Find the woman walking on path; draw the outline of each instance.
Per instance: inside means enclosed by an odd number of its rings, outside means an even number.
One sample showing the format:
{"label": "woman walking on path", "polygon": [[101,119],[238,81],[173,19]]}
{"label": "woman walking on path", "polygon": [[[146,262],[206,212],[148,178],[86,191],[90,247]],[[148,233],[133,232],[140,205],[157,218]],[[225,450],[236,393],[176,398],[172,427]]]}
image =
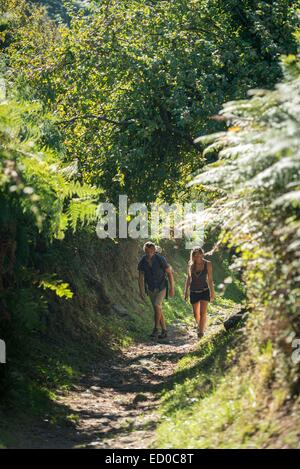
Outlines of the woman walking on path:
{"label": "woman walking on path", "polygon": [[212,263],[204,258],[204,250],[200,247],[196,247],[191,250],[190,259],[188,265],[188,269],[184,292],[184,297],[187,302],[189,288],[190,290],[190,303],[192,304],[194,315],[198,328],[198,336],[199,338],[203,337],[206,321],[208,302],[214,302],[215,295],[212,272]]}

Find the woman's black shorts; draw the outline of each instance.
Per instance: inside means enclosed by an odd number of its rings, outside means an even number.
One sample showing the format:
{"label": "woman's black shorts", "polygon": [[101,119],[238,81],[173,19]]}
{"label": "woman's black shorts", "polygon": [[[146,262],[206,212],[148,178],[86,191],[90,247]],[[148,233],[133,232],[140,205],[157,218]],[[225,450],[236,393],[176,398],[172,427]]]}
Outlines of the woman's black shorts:
{"label": "woman's black shorts", "polygon": [[199,301],[210,301],[210,291],[208,287],[207,290],[205,290],[199,293],[194,292],[190,292],[190,303],[193,304],[197,303]]}

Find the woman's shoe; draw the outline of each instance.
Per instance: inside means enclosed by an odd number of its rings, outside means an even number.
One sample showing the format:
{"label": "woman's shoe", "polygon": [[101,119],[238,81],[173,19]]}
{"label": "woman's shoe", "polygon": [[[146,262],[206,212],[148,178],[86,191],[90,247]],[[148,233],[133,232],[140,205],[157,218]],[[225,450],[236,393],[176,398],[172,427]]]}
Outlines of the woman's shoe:
{"label": "woman's shoe", "polygon": [[150,336],[150,338],[155,339],[159,338],[158,337],[158,329],[156,328],[154,328]]}
{"label": "woman's shoe", "polygon": [[167,330],[162,330],[161,334],[159,335],[158,336],[159,339],[163,339],[167,338]]}

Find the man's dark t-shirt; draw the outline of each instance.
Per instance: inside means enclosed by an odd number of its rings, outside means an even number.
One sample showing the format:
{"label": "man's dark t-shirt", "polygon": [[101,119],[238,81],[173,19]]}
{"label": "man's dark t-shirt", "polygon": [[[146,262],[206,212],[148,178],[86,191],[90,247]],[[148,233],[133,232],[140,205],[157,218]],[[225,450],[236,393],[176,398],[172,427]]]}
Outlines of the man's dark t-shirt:
{"label": "man's dark t-shirt", "polygon": [[146,283],[149,290],[152,291],[157,287],[161,292],[166,286],[165,270],[170,266],[164,256],[156,253],[152,258],[152,265],[151,267],[147,261],[146,256],[144,254],[138,264],[138,270],[144,272],[145,283]]}

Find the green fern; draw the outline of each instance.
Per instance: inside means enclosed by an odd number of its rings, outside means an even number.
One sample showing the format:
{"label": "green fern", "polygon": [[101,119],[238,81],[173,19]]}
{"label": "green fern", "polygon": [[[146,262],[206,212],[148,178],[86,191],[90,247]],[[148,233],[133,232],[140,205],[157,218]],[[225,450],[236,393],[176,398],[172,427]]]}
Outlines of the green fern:
{"label": "green fern", "polygon": [[[289,56],[283,60],[284,81],[276,86],[273,91],[252,90],[250,100],[236,101],[225,104],[220,114],[232,124],[226,133],[219,133],[197,139],[201,144],[211,144],[205,152],[219,150],[218,164],[209,165],[193,179],[192,184],[203,184],[205,188],[218,188],[217,196],[211,205],[204,210],[203,219],[206,226],[222,228],[217,246],[223,244],[235,249],[236,255],[232,267],[243,272],[243,277],[246,284],[249,308],[265,314],[264,337],[268,336],[275,327],[278,333],[275,337],[271,335],[271,339],[278,344],[282,343],[284,336],[291,328],[300,333],[299,311],[300,297],[300,145],[300,60],[298,56]],[[284,379],[296,379],[296,365],[290,375]],[[285,362],[285,369],[289,371],[293,364]]]}
{"label": "green fern", "polygon": [[42,111],[38,103],[32,104],[1,100],[0,105],[0,234],[4,255],[0,262],[0,276],[9,275],[11,280],[0,296],[1,301],[10,312],[15,323],[23,330],[40,329],[44,323],[43,319],[48,313],[47,302],[41,290],[51,290],[59,297],[71,300],[73,293],[68,284],[51,274],[40,274],[33,268],[28,266],[29,260],[32,256],[37,242],[51,242],[54,238],[63,239],[68,228],[74,230],[96,220],[97,203],[101,190],[88,184],[83,184],[71,178],[77,176],[76,165],[62,163],[61,155],[50,148],[40,148],[40,128],[34,126],[30,114]]}

